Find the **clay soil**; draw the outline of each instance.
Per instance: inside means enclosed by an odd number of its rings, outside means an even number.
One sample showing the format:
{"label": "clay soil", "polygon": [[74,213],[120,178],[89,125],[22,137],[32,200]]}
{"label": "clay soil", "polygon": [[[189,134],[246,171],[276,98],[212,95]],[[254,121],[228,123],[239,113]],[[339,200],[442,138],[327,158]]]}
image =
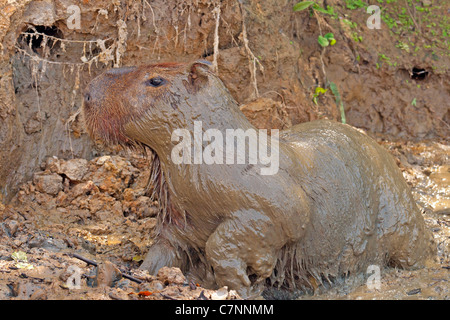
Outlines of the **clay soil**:
{"label": "clay soil", "polygon": [[[225,288],[204,289],[201,282],[194,283],[176,268],[164,268],[156,277],[137,269],[154,238],[159,204],[148,197],[147,186],[150,159],[139,152],[106,147],[87,136],[79,113],[84,85],[96,75],[112,67],[164,61],[189,61],[201,58],[217,63],[217,72],[251,122],[260,128],[285,128],[302,122],[325,118],[346,122],[370,134],[394,156],[435,239],[437,255],[426,268],[417,270],[381,269],[380,289],[369,288],[365,283],[368,274],[359,283],[345,282],[325,290],[319,286],[312,292],[291,294],[280,292],[260,298],[318,299],[450,299],[450,77],[450,39],[449,2],[444,0],[368,1],[317,1],[328,13],[308,10],[293,13],[292,7],[298,1],[175,1],[77,1],[83,21],[79,30],[67,27],[67,3],[60,1],[0,1],[0,176],[0,300],[57,299],[142,299],[240,299],[236,293]],[[377,4],[382,8],[381,30],[366,28],[366,4]],[[318,37],[332,32],[337,44],[320,47]],[[336,85],[338,93],[332,91],[332,84]]]}

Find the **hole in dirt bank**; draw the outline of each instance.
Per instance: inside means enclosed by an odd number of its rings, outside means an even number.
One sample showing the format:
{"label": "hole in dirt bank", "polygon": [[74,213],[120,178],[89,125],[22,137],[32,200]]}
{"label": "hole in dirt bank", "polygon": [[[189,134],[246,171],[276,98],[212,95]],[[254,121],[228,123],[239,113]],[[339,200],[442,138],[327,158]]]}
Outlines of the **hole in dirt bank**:
{"label": "hole in dirt bank", "polygon": [[17,42],[19,46],[23,48],[26,46],[32,50],[35,53],[41,56],[46,56],[55,53],[60,47],[60,41],[57,39],[63,39],[63,33],[55,26],[48,27],[46,26],[28,26],[20,35]]}
{"label": "hole in dirt bank", "polygon": [[426,69],[418,67],[413,67],[410,73],[411,79],[418,80],[423,80],[428,77],[429,73]]}

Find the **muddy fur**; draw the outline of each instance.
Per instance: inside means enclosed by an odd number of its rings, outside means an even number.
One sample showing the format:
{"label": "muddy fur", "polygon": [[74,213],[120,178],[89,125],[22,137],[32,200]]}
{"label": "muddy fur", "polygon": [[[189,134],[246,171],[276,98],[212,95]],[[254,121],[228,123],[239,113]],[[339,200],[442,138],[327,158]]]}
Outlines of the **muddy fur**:
{"label": "muddy fur", "polygon": [[174,129],[188,129],[192,134],[194,121],[202,121],[203,130],[254,129],[239,109],[238,105],[218,77],[210,71],[208,62],[198,61],[190,64],[161,64],[112,70],[94,79],[86,90],[83,112],[87,128],[91,135],[107,142],[125,145],[140,145],[150,149],[154,157],[151,170],[152,195],[161,204],[161,213],[158,218],[158,235],[141,267],[155,273],[163,266],[177,266],[204,285],[214,287],[225,285],[246,297],[258,296],[266,286],[307,291],[318,286],[327,287],[337,279],[363,273],[372,264],[413,268],[422,266],[434,251],[431,234],[425,227],[424,221],[400,172],[391,156],[373,140],[350,126],[330,121],[319,121],[301,124],[282,131],[279,135],[279,171],[273,175],[261,175],[260,170],[264,165],[235,164],[231,165],[175,164],[170,157],[176,143],[171,139]]}

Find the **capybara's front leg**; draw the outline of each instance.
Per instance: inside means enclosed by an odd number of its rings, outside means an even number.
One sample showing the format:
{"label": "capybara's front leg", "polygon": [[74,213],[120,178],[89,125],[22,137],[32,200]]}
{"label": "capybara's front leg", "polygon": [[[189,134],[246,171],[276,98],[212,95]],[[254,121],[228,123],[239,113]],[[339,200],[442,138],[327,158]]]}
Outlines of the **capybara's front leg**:
{"label": "capybara's front leg", "polygon": [[165,266],[172,267],[181,267],[182,262],[174,247],[164,238],[159,238],[150,248],[142,264],[141,263],[140,269],[144,270],[148,270],[151,275],[156,275],[159,269]]}
{"label": "capybara's front leg", "polygon": [[[276,261],[275,251],[284,245],[284,237],[280,229],[276,227],[270,218],[254,210],[245,210],[234,215],[220,224],[209,238],[206,244],[206,255],[207,259],[214,271],[216,282],[219,286],[228,286],[229,289],[237,290],[240,295],[245,298],[252,296],[259,293],[264,279],[270,276],[274,268]],[[248,275],[254,275],[251,282]]]}

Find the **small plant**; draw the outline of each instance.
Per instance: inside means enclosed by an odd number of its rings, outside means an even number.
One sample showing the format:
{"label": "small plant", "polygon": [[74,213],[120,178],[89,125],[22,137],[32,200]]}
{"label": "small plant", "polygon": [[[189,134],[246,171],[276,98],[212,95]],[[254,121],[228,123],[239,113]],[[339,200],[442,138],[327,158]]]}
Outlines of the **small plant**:
{"label": "small plant", "polygon": [[318,38],[318,42],[322,47],[326,47],[329,45],[333,46],[336,42],[335,38],[334,40],[334,36],[332,33],[328,33],[323,36],[320,35]]}
{"label": "small plant", "polygon": [[410,51],[409,45],[401,41],[399,41],[396,45],[396,47],[409,53]]}
{"label": "small plant", "polygon": [[[388,57],[384,54],[378,54],[379,58],[380,64],[377,63],[377,68],[378,70],[381,66],[384,61],[387,65],[396,67],[397,66],[397,62],[393,61],[392,59]],[[397,56],[396,58],[398,58]]]}
{"label": "small plant", "polygon": [[328,14],[336,18],[338,14],[334,12],[334,8],[330,6],[327,6],[327,9],[322,8],[321,6],[314,1],[304,1],[298,3],[294,5],[293,10],[294,12],[298,11],[302,11],[307,9],[311,7],[315,11],[323,13]]}
{"label": "small plant", "polygon": [[352,29],[356,29],[357,27],[357,23],[355,22],[353,22],[345,18],[341,20],[344,22],[342,23],[344,23],[350,27]]}
{"label": "small plant", "polygon": [[325,94],[328,90],[329,89],[325,89],[321,87],[316,87],[315,92],[313,96],[313,101],[317,106],[317,98],[320,96],[318,95]]}
{"label": "small plant", "polygon": [[367,7],[367,3],[366,3],[361,0],[346,0],[346,7],[351,10],[353,10],[361,8]]}
{"label": "small plant", "polygon": [[379,54],[380,59],[385,61],[389,61],[391,59],[388,57],[384,54]]}
{"label": "small plant", "polygon": [[363,38],[362,36],[358,35],[358,33],[357,32],[353,32],[352,35],[353,40],[356,42],[362,42]]}
{"label": "small plant", "polygon": [[342,101],[341,96],[338,89],[336,84],[333,82],[329,82],[329,85],[330,89],[335,97],[336,104],[338,105],[340,112],[341,118],[341,122],[345,124],[346,123],[346,119],[344,106]]}

